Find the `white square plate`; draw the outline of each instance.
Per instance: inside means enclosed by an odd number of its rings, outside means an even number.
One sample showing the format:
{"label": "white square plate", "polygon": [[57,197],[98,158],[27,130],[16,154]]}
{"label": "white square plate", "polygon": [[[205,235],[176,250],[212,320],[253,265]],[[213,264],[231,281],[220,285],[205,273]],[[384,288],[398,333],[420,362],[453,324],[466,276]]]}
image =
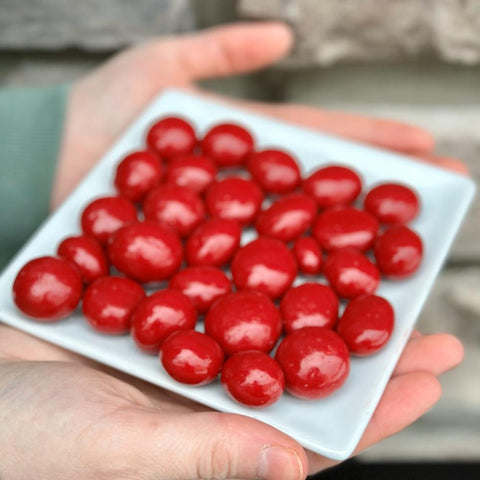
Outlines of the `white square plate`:
{"label": "white square plate", "polygon": [[[31,334],[165,388],[221,411],[234,412],[256,418],[289,434],[307,448],[331,458],[341,460],[347,458],[354,450],[376,406],[455,236],[474,194],[475,186],[468,178],[415,161],[408,157],[346,141],[191,95],[172,90],[162,94],[155,99],[66,201],[40,228],[5,270],[0,279],[0,320]],[[156,356],[147,355],[138,350],[129,336],[117,337],[104,336],[91,330],[79,312],[56,324],[39,324],[21,315],[12,302],[11,289],[16,274],[23,264],[35,257],[54,254],[60,239],[80,231],[78,220],[80,211],[92,198],[113,192],[112,181],[114,166],[129,152],[143,147],[146,129],[156,118],[171,114],[183,116],[191,121],[200,136],[216,122],[233,121],[246,125],[256,138],[258,147],[276,146],[293,152],[306,173],[326,163],[338,163],[352,166],[363,175],[366,188],[379,181],[397,180],[411,185],[419,192],[422,203],[421,214],[412,225],[423,238],[426,247],[423,262],[417,274],[405,281],[397,282],[382,281],[378,294],[390,300],[396,311],[396,324],[392,337],[384,350],[370,358],[352,358],[350,375],[343,387],[328,398],[316,401],[303,401],[286,394],[273,406],[262,410],[250,409],[237,404],[228,398],[217,381],[210,385],[194,388],[177,383],[164,373]]]}

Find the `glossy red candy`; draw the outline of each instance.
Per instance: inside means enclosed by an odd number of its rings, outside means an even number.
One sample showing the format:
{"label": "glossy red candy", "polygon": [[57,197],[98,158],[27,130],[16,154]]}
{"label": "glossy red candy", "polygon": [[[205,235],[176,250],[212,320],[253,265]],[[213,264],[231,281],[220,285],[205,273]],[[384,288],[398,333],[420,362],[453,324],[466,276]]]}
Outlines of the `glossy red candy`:
{"label": "glossy red candy", "polygon": [[324,264],[324,273],[329,283],[336,293],[341,297],[349,299],[365,294],[370,294],[374,293],[378,286],[380,279],[380,273],[375,265],[364,255],[359,251],[348,249],[330,252]]}
{"label": "glossy red candy", "polygon": [[163,158],[170,159],[173,157],[191,153],[194,149],[197,143],[195,133],[191,125],[186,121],[177,117],[167,117],[160,120],[153,125],[148,132],[146,140],[149,147]]}
{"label": "glossy red candy", "polygon": [[201,142],[201,146],[203,153],[210,157],[220,166],[225,167],[236,166],[245,163],[247,157],[253,149],[254,142],[252,137],[248,131],[239,125],[225,123],[216,126],[209,130]]}
{"label": "glossy red candy", "polygon": [[231,270],[234,282],[239,290],[246,289],[256,290],[261,292],[273,299],[275,299],[283,295],[293,282],[297,273],[296,263],[292,253],[283,243],[278,240],[265,237],[261,237],[239,249],[235,255],[231,264]]}
{"label": "glossy red candy", "polygon": [[271,300],[265,295],[259,292],[251,291],[235,292],[224,296],[212,305],[205,318],[205,332],[216,340],[228,356],[242,351],[255,350],[269,353],[275,345],[281,334],[281,321],[279,312]]}
{"label": "glossy red candy", "polygon": [[137,283],[130,279],[118,277],[103,277],[90,284],[87,288],[84,295],[82,307],[83,312],[90,325],[97,331],[108,334],[121,334],[129,331],[131,322],[130,321],[131,313],[137,305],[145,296],[143,288]]}
{"label": "glossy red candy", "polygon": [[219,373],[223,363],[224,355],[222,350],[218,343],[209,336],[193,330],[184,330],[173,333],[163,342],[160,352],[160,359],[165,369],[170,376],[179,382],[191,385],[203,385],[209,383],[215,379]]}
{"label": "glossy red candy", "polygon": [[73,263],[79,271],[82,277],[82,281],[87,284],[92,282],[98,278],[109,275],[109,265],[104,251],[102,247],[93,237],[89,237],[84,234],[79,236],[69,237],[63,240],[58,247],[57,253],[60,257]]}
{"label": "glossy red candy", "polygon": [[190,300],[179,291],[168,289],[164,289],[156,292],[142,300],[136,307],[133,312],[131,318],[131,334],[137,345],[143,350],[147,352],[154,353],[158,352],[161,344],[170,334],[177,330],[194,329],[196,324],[197,316],[197,312]]}
{"label": "glossy red candy", "polygon": [[266,407],[275,403],[281,396],[284,390],[285,382],[283,373],[278,363],[272,358],[264,352],[251,351],[238,353],[227,359],[222,369],[221,381],[224,388],[230,397],[242,404],[252,407]]}
{"label": "glossy red candy", "polygon": [[365,209],[375,216],[381,223],[394,225],[407,223],[415,218],[418,214],[420,206],[418,197],[412,189],[400,184],[388,183],[379,185],[371,189],[365,198],[364,203]]}
{"label": "glossy red candy", "polygon": [[171,229],[181,237],[189,235],[202,221],[205,216],[205,211],[203,203],[199,196],[188,188],[168,184],[157,187],[148,194],[143,203],[143,209],[146,220],[156,221]]}
{"label": "glossy red candy", "polygon": [[293,252],[300,272],[307,275],[315,275],[321,272],[322,266],[322,251],[317,241],[312,237],[300,237],[295,243],[293,247]]}
{"label": "glossy red candy", "polygon": [[247,163],[247,168],[255,181],[268,193],[283,194],[293,191],[300,185],[301,177],[299,166],[292,156],[283,151],[270,149],[254,153],[250,155]]}
{"label": "glossy red candy", "polygon": [[378,351],[386,344],[392,333],[394,324],[394,310],[388,301],[381,297],[373,295],[363,295],[350,301],[338,323],[337,328],[338,334],[342,337],[351,353],[358,355],[369,355]]}
{"label": "glossy red candy", "polygon": [[294,396],[305,399],[316,399],[325,397],[331,394],[342,386],[348,377],[350,366],[349,353],[347,347],[339,335],[332,330],[320,327],[307,327],[295,331],[285,337],[278,347],[275,357],[282,369],[285,376],[286,390]]}
{"label": "glossy red candy", "polygon": [[320,327],[333,328],[336,322],[338,315],[339,301],[337,296],[331,288],[322,284],[311,282],[289,289],[280,302],[280,311],[282,316],[284,329],[287,334],[295,330],[306,327],[315,326]]}
{"label": "glossy red candy", "polygon": [[351,169],[341,166],[331,165],[333,166],[324,167],[316,171],[303,181],[303,189],[305,193],[313,197],[316,201],[318,206],[322,208],[326,208],[337,205],[346,205],[351,203],[359,196],[361,189],[361,180],[358,174]]}
{"label": "glossy red candy", "polygon": [[203,265],[215,266],[219,267],[228,262],[240,245],[241,228],[237,221],[227,219],[215,218],[211,218],[200,224],[188,239],[185,246],[185,254],[187,262],[192,266]]}
{"label": "glossy red candy", "polygon": [[405,226],[396,226],[388,229],[378,238],[374,248],[375,259],[379,269],[385,275],[392,278],[402,278],[407,277],[414,273],[420,265],[423,254],[423,247],[421,238],[412,230]]}
{"label": "glossy red candy", "polygon": [[83,285],[80,274],[76,268],[67,260],[47,256],[34,259],[25,264],[16,276],[13,286],[13,299],[18,308],[27,315],[43,322],[52,322],[68,316],[75,310],[81,298]]}
{"label": "glossy red candy", "polygon": [[317,209],[314,201],[308,196],[301,194],[291,194],[277,200],[267,209],[259,213],[256,223],[256,229],[260,235],[276,238],[285,242],[289,242],[297,238],[310,228],[315,217]]}
{"label": "glossy red candy", "polygon": [[162,281],[172,276],[179,268],[182,262],[182,246],[176,234],[159,224],[152,222],[138,222],[122,228],[115,234],[108,246],[108,256],[112,264],[122,273],[142,283]]}
{"label": "glossy red candy", "polygon": [[122,227],[129,224],[134,223],[137,219],[137,212],[135,207],[127,198],[116,196],[98,198],[91,202],[84,210],[81,216],[81,225],[84,233],[95,238],[102,244],[106,244],[112,234]]}
{"label": "glossy red candy", "polygon": [[193,155],[186,155],[174,158],[168,166],[166,182],[187,188],[199,194],[205,191],[214,181],[217,173],[217,169],[213,161],[209,158],[205,156]]}
{"label": "glossy red candy", "polygon": [[379,223],[375,217],[369,213],[349,206],[345,207],[338,207],[326,210],[320,214],[315,222],[313,229],[313,235],[317,240],[322,248],[328,251],[346,248],[354,248],[363,251],[370,249],[373,245],[376,238],[379,227]]}
{"label": "glossy red candy", "polygon": [[235,220],[244,225],[248,225],[253,221],[260,209],[263,201],[263,193],[255,182],[245,179],[237,177],[230,177],[215,183],[207,190],[205,199],[208,212],[211,216],[216,217]]}
{"label": "glossy red candy", "polygon": [[183,269],[172,278],[169,287],[181,291],[184,295],[188,297],[199,313],[205,313],[217,299],[231,292],[231,282],[222,270],[214,267],[204,266],[199,266],[195,267],[188,267]]}

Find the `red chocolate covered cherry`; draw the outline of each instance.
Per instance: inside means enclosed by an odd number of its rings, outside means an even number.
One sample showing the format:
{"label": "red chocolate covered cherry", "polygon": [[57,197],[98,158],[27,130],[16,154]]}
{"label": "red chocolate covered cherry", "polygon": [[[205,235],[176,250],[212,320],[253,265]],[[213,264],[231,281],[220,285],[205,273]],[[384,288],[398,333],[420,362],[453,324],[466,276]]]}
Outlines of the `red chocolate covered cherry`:
{"label": "red chocolate covered cherry", "polygon": [[297,163],[292,156],[283,151],[270,149],[254,153],[250,155],[247,163],[247,168],[253,178],[261,187],[265,191],[269,193],[282,194],[290,192],[294,190],[299,186],[301,179],[301,175],[299,167]]}
{"label": "red chocolate covered cherry", "polygon": [[108,334],[121,334],[129,331],[131,322],[130,321],[131,313],[137,305],[145,296],[143,288],[137,283],[130,279],[118,277],[102,277],[88,286],[85,292],[83,300],[82,309],[85,316],[90,325],[97,331]]}
{"label": "red chocolate covered cherry", "polygon": [[423,254],[423,247],[421,238],[412,230],[405,226],[396,226],[388,229],[378,238],[375,244],[374,251],[376,262],[382,274],[392,278],[403,278],[411,275],[419,268]]}
{"label": "red chocolate covered cherry", "polygon": [[293,282],[297,273],[296,263],[292,253],[283,243],[278,240],[265,237],[261,237],[239,249],[235,255],[231,264],[231,270],[234,282],[239,290],[246,289],[256,290],[261,292],[273,299],[275,299],[283,295]]}
{"label": "red chocolate covered cherry", "polygon": [[218,342],[228,356],[242,351],[255,350],[266,352],[270,352],[281,335],[281,321],[279,312],[271,300],[265,295],[259,292],[251,291],[245,291],[228,294],[219,299],[212,305],[205,318],[205,332]]}
{"label": "red chocolate covered cherry", "polygon": [[351,203],[359,196],[361,189],[361,180],[358,174],[351,169],[344,167],[335,165],[322,168],[316,171],[303,181],[303,191],[316,200],[318,206],[322,208],[326,208],[337,205],[346,205]]}
{"label": "red chocolate covered cherry", "polygon": [[387,342],[392,334],[394,323],[394,310],[388,301],[381,297],[373,295],[363,295],[350,301],[338,323],[337,328],[338,334],[342,337],[351,353],[358,355],[369,355],[374,353],[381,349]]}
{"label": "red chocolate covered cherry", "polygon": [[330,285],[339,296],[349,299],[365,294],[370,294],[374,293],[378,286],[380,279],[380,273],[375,265],[364,255],[359,251],[348,249],[330,252],[324,264],[324,273]]}
{"label": "red chocolate covered cherry", "polygon": [[242,404],[252,407],[266,407],[275,403],[281,396],[284,389],[285,381],[283,373],[278,363],[272,358],[264,352],[251,351],[238,353],[227,359],[222,369],[221,381],[224,388],[230,397]]}
{"label": "red chocolate covered cherry", "polygon": [[18,308],[27,315],[43,322],[52,322],[66,317],[74,311],[80,301],[83,286],[80,274],[76,268],[67,260],[47,256],[34,259],[25,264],[16,276],[13,286],[13,299]]}
{"label": "red chocolate covered cherry", "polygon": [[312,237],[302,237],[296,241],[293,247],[293,252],[300,272],[307,275],[315,275],[321,272],[322,266],[322,251],[317,241]]}
{"label": "red chocolate covered cherry", "polygon": [[294,396],[305,399],[316,399],[325,397],[331,394],[342,386],[347,378],[350,366],[349,355],[347,347],[339,335],[332,330],[320,327],[307,327],[295,331],[285,337],[278,347],[275,357],[282,369],[285,376],[286,390]]}
{"label": "red chocolate covered cherry", "polygon": [[415,192],[410,188],[400,184],[390,183],[385,183],[372,188],[365,198],[364,203],[365,209],[377,218],[381,223],[393,225],[404,224],[409,222],[417,216],[419,211],[419,199]]}
{"label": "red chocolate covered cherry", "polygon": [[231,282],[222,270],[213,267],[205,266],[199,266],[195,267],[188,267],[183,269],[172,278],[169,287],[180,291],[188,297],[199,313],[205,313],[217,299],[231,292]]}
{"label": "red chocolate covered cherry", "polygon": [[196,324],[197,316],[197,312],[190,300],[180,292],[175,290],[165,289],[154,293],[140,302],[133,311],[131,318],[131,330],[132,336],[138,346],[143,350],[150,353],[154,353],[158,352],[161,344],[170,334],[177,330],[194,329]]}
{"label": "red chocolate covered cherry", "polygon": [[58,247],[57,254],[62,258],[71,262],[76,266],[80,273],[84,283],[88,284],[101,277],[109,275],[109,265],[104,251],[102,247],[93,237],[89,237],[84,234],[79,236],[69,237],[63,240]]}
{"label": "red chocolate covered cherry", "polygon": [[115,234],[108,246],[108,256],[112,264],[122,273],[142,283],[161,281],[168,279],[178,270],[182,262],[182,246],[176,234],[159,224],[152,222],[138,222],[122,228]]}
{"label": "red chocolate covered cherry", "polygon": [[219,166],[226,167],[236,166],[245,163],[247,157],[253,149],[254,142],[252,137],[246,129],[238,125],[225,123],[216,126],[209,130],[201,142],[201,146],[203,153],[212,158]]}
{"label": "red chocolate covered cherry", "polygon": [[160,352],[160,359],[162,364],[169,375],[177,381],[183,383],[191,385],[203,385],[209,383],[215,379],[219,373],[223,363],[224,357],[223,351],[216,341],[209,336],[193,330],[183,330],[172,333],[163,343]]}
{"label": "red chocolate covered cherry", "polygon": [[98,198],[91,202],[84,210],[81,216],[81,223],[82,229],[85,234],[93,237],[102,244],[106,244],[112,234],[122,227],[134,223],[137,219],[137,212],[135,207],[127,198],[116,196]]}
{"label": "red chocolate covered cherry", "polygon": [[298,329],[311,326],[333,328],[336,322],[338,314],[339,302],[338,298],[334,291],[329,287],[322,284],[309,282],[290,289],[281,300],[280,307],[280,311],[282,316],[284,329],[287,334]]}
{"label": "red chocolate covered cherry", "polygon": [[169,163],[166,178],[167,183],[178,185],[178,186],[188,188],[198,194],[202,193],[214,182],[217,172],[217,168],[211,159],[205,156],[191,155],[186,155],[175,158]]}

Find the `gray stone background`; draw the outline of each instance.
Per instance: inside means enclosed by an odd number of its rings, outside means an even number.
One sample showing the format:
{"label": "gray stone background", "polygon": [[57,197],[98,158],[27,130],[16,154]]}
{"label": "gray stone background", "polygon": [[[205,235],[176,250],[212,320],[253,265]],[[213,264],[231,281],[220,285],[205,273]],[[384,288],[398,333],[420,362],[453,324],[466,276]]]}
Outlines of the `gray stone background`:
{"label": "gray stone background", "polygon": [[[297,45],[289,59],[273,69],[249,76],[205,82],[205,87],[237,97],[302,103],[399,119],[423,126],[436,136],[439,154],[462,158],[468,165],[474,177],[480,181],[480,0],[137,0],[82,0],[0,0],[0,86],[41,85],[74,80],[119,49],[155,35],[187,31],[235,20],[271,18],[283,19],[295,28]],[[365,461],[393,459],[480,460],[480,282],[480,200],[479,196],[419,321],[419,326],[424,332],[446,331],[454,333],[464,341],[467,356],[462,367],[443,376],[444,395],[439,404],[423,418],[408,429],[361,455]]]}

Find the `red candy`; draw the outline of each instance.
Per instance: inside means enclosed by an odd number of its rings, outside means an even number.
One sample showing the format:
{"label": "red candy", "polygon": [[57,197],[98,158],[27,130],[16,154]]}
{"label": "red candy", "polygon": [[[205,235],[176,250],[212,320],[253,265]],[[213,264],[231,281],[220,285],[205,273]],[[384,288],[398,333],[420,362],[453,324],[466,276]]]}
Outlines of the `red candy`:
{"label": "red candy", "polygon": [[80,301],[83,286],[80,274],[74,265],[66,260],[52,257],[40,257],[25,264],[16,276],[13,286],[13,299],[18,308],[27,315],[43,322],[52,322],[66,317],[74,311]]}
{"label": "red candy", "polygon": [[292,156],[285,152],[271,149],[251,154],[248,160],[247,167],[248,170],[256,182],[268,193],[283,194],[293,191],[300,185],[301,177],[300,168]]}
{"label": "red candy", "polygon": [[133,311],[131,318],[132,336],[138,346],[143,350],[150,353],[154,353],[158,352],[161,344],[170,334],[177,330],[194,329],[196,324],[197,316],[197,312],[190,300],[180,292],[175,290],[166,289],[154,293],[140,302]]}
{"label": "red candy", "polygon": [[360,252],[355,250],[346,249],[332,252],[328,255],[324,265],[324,273],[329,283],[338,295],[344,298],[350,299],[365,294],[370,294],[374,293],[378,286],[380,279],[380,274],[376,266],[364,255]]}
{"label": "red candy", "polygon": [[413,190],[403,185],[392,183],[386,183],[374,187],[366,196],[364,202],[365,209],[377,218],[381,223],[394,225],[407,223],[415,218],[418,214],[420,206],[418,197]]}
{"label": "red candy", "polygon": [[219,373],[223,363],[224,357],[223,351],[217,343],[209,336],[193,330],[184,330],[173,333],[163,342],[160,352],[160,359],[165,369],[170,376],[179,382],[191,385],[204,385],[213,381]]}
{"label": "red candy", "polygon": [[275,403],[281,396],[284,389],[285,381],[283,373],[278,363],[264,352],[240,352],[227,359],[222,370],[221,381],[227,393],[235,400],[245,405],[253,407],[266,407]]}
{"label": "red candy", "polygon": [[269,353],[281,335],[281,321],[279,312],[271,300],[265,295],[259,292],[251,291],[243,291],[230,294],[221,298],[212,305],[205,318],[205,332],[218,342],[228,356],[242,351],[257,350]]}
{"label": "red candy", "polygon": [[114,236],[108,246],[108,256],[112,264],[122,273],[142,283],[161,281],[166,280],[178,270],[182,262],[182,246],[178,237],[172,232],[163,226],[153,222],[140,222],[121,228]]}
{"label": "red candy", "polygon": [[297,397],[307,399],[316,399],[326,397],[342,386],[348,377],[350,365],[348,348],[338,334],[329,329],[318,327],[305,327],[286,336],[279,346],[275,356],[282,369],[285,376],[286,391]]}
{"label": "red candy", "polygon": [[132,311],[145,296],[143,288],[137,283],[127,278],[113,277],[103,277],[90,284],[86,290],[84,295],[82,307],[83,312],[90,325],[97,331],[108,334],[120,334],[128,332],[130,328],[130,319]]}
{"label": "red candy", "polygon": [[93,237],[102,244],[106,244],[112,234],[122,227],[134,223],[137,219],[137,212],[134,205],[127,198],[111,196],[99,198],[91,202],[84,210],[81,216],[81,223],[82,229],[85,234]]}
{"label": "red candy", "polygon": [[421,238],[412,230],[405,226],[396,226],[387,230],[378,238],[374,248],[375,259],[379,269],[385,275],[392,278],[404,278],[413,274],[419,268],[423,254],[423,247]]}
{"label": "red candy", "polygon": [[311,282],[303,284],[289,290],[282,299],[280,305],[280,311],[282,316],[284,329],[287,334],[304,327],[320,327],[333,328],[336,322],[338,314],[339,302],[338,298],[333,290],[329,287],[325,285]]}
{"label": "red candy", "polygon": [[209,214],[214,217],[236,220],[243,225],[248,225],[253,221],[260,209],[263,201],[263,194],[259,187],[253,181],[237,177],[230,177],[213,184],[206,192],[206,204]]}
{"label": "red candy", "polygon": [[379,226],[378,222],[375,217],[368,213],[348,206],[333,208],[325,211],[320,214],[315,222],[313,229],[313,235],[317,240],[322,248],[328,251],[346,248],[354,248],[362,251],[366,251],[372,247],[378,232]]}
{"label": "red candy", "polygon": [[217,168],[211,159],[205,156],[189,155],[185,155],[174,159],[169,163],[167,173],[166,181],[177,186],[188,188],[198,194],[202,193],[214,182],[217,172]]}
{"label": "red candy", "polygon": [[285,242],[289,242],[297,238],[305,232],[312,225],[317,209],[314,201],[308,196],[301,194],[291,194],[276,201],[267,209],[259,214],[256,223],[256,228],[259,234],[279,239]]}
{"label": "red candy", "polygon": [[264,237],[261,237],[239,249],[235,255],[231,264],[231,270],[234,282],[239,290],[246,289],[250,289],[259,291],[269,296],[270,298],[275,299],[283,295],[293,282],[297,273],[296,263],[292,253],[284,244],[278,240]]}
{"label": "red candy", "polygon": [[394,324],[394,312],[392,307],[388,301],[381,297],[373,295],[365,295],[356,298],[350,301],[338,323],[337,330],[338,334],[342,337],[350,351],[357,355],[369,355],[378,351],[386,344],[392,333]]}
{"label": "red candy", "polygon": [[245,163],[247,157],[253,149],[254,142],[252,137],[247,130],[237,125],[224,123],[213,127],[205,136],[201,143],[203,153],[212,158],[219,166],[226,167],[236,166]]}
{"label": "red candy", "polygon": [[317,241],[311,237],[302,237],[296,241],[293,248],[293,252],[300,272],[307,275],[315,275],[321,272],[322,266],[322,251]]}

